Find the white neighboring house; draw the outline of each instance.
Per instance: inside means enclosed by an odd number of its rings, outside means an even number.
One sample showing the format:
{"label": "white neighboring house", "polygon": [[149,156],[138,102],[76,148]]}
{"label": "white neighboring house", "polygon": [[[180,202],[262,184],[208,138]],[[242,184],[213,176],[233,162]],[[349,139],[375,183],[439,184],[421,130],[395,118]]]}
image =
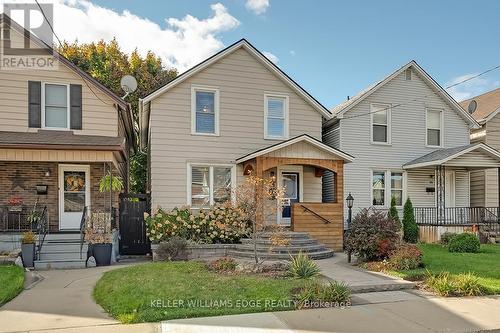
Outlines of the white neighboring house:
{"label": "white neighboring house", "polygon": [[364,90],[352,98],[333,108],[333,118],[325,122],[323,128],[323,142],[335,148],[347,151],[356,157],[355,161],[345,166],[344,194],[352,193],[354,200],[354,213],[362,208],[371,207],[386,209],[390,208],[391,197],[395,198],[400,210],[408,196],[412,200],[418,223],[435,225],[470,224],[477,222],[477,215],[486,213],[470,207],[470,171],[500,166],[500,153],[483,143],[470,144],[469,130],[480,128],[475,119],[466,111],[435,81],[415,61],[411,61],[377,83]]}

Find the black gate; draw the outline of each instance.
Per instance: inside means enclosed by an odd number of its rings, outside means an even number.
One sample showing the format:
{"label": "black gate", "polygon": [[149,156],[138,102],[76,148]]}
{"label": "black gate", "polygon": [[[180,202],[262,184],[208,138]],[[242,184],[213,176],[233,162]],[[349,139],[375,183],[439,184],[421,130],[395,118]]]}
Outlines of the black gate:
{"label": "black gate", "polygon": [[150,204],[149,195],[145,194],[126,194],[122,193],[120,196],[120,216],[119,220],[120,226],[120,254],[125,255],[143,255],[151,252],[150,242],[146,236],[146,227],[144,219],[144,212],[150,213]]}

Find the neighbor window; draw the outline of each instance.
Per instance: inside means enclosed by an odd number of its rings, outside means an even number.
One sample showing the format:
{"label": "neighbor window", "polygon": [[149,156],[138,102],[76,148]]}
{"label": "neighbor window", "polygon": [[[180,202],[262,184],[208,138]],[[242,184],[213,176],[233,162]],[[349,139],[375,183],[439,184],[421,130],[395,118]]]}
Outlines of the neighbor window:
{"label": "neighbor window", "polygon": [[403,202],[403,174],[399,172],[391,172],[391,201],[393,197],[394,198],[397,206],[402,206]]}
{"label": "neighbor window", "polygon": [[372,178],[372,195],[373,199],[372,200],[372,204],[375,206],[384,206],[385,204],[385,171],[373,171]]}
{"label": "neighbor window", "polygon": [[233,169],[231,166],[214,166],[192,165],[190,168],[190,200],[189,204],[194,208],[203,208],[218,203],[222,203],[231,200]]}
{"label": "neighbor window", "polygon": [[390,143],[390,105],[386,104],[371,104],[372,126],[372,143]]}
{"label": "neighbor window", "polygon": [[442,111],[434,109],[427,109],[427,145],[432,146],[442,146],[442,137],[441,139],[442,133]]}
{"label": "neighbor window", "polygon": [[50,84],[44,84],[44,127],[51,128],[69,128],[69,114],[68,99],[69,101],[68,85]]}
{"label": "neighbor window", "polygon": [[288,98],[284,96],[277,96],[265,95],[265,138],[276,139],[286,139],[288,135]]}
{"label": "neighbor window", "polygon": [[219,111],[218,100],[218,90],[211,88],[192,87],[192,134],[218,135],[218,115]]}

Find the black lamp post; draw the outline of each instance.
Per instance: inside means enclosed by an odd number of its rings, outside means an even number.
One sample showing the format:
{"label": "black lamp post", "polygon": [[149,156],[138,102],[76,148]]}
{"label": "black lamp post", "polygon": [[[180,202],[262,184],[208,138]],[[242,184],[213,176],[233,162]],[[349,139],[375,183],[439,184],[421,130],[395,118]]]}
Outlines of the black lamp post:
{"label": "black lamp post", "polygon": [[[348,213],[347,230],[349,231],[352,219],[352,210],[354,199],[350,192],[349,191],[348,197],[347,195],[346,201],[348,209]],[[348,263],[352,262],[351,261],[351,252],[352,251],[348,250]]]}

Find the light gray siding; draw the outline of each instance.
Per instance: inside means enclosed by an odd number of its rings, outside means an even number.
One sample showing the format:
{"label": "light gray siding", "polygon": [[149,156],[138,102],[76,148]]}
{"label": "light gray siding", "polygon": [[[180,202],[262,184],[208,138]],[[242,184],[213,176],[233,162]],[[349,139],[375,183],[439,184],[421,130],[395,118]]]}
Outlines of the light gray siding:
{"label": "light gray siding", "polygon": [[[445,148],[469,144],[469,130],[468,125],[460,115],[413,70],[412,80],[406,81],[403,73],[396,77],[360,102],[345,114],[345,118],[340,120],[341,149],[356,157],[354,162],[345,165],[344,178],[344,193],[352,193],[355,199],[354,204],[355,210],[371,206],[371,171],[376,170],[383,170],[402,171],[402,165],[418,157],[431,152],[437,148],[426,147],[426,108],[437,108],[443,110],[444,123],[443,142]],[[391,110],[391,145],[386,145],[371,144],[371,124],[370,107],[371,103],[379,103],[395,105],[404,104]],[[406,175],[407,190],[405,194],[411,198],[415,206],[434,205],[434,196],[424,191],[431,176],[424,171],[409,171]],[[408,177],[414,174],[416,178]],[[391,203],[386,201],[387,206]]]}
{"label": "light gray siding", "polygon": [[[151,101],[150,131],[151,167],[151,186],[153,207],[159,205],[167,209],[187,204],[187,163],[234,164],[236,159],[256,150],[275,144],[280,141],[264,139],[264,94],[269,92],[289,95],[289,131],[290,137],[306,134],[321,140],[322,116],[280,79],[266,68],[244,49],[240,48],[187,79],[155,99]],[[211,136],[191,135],[191,85],[218,87],[220,94],[220,136]],[[242,168],[237,167],[237,181],[242,182]]]}

